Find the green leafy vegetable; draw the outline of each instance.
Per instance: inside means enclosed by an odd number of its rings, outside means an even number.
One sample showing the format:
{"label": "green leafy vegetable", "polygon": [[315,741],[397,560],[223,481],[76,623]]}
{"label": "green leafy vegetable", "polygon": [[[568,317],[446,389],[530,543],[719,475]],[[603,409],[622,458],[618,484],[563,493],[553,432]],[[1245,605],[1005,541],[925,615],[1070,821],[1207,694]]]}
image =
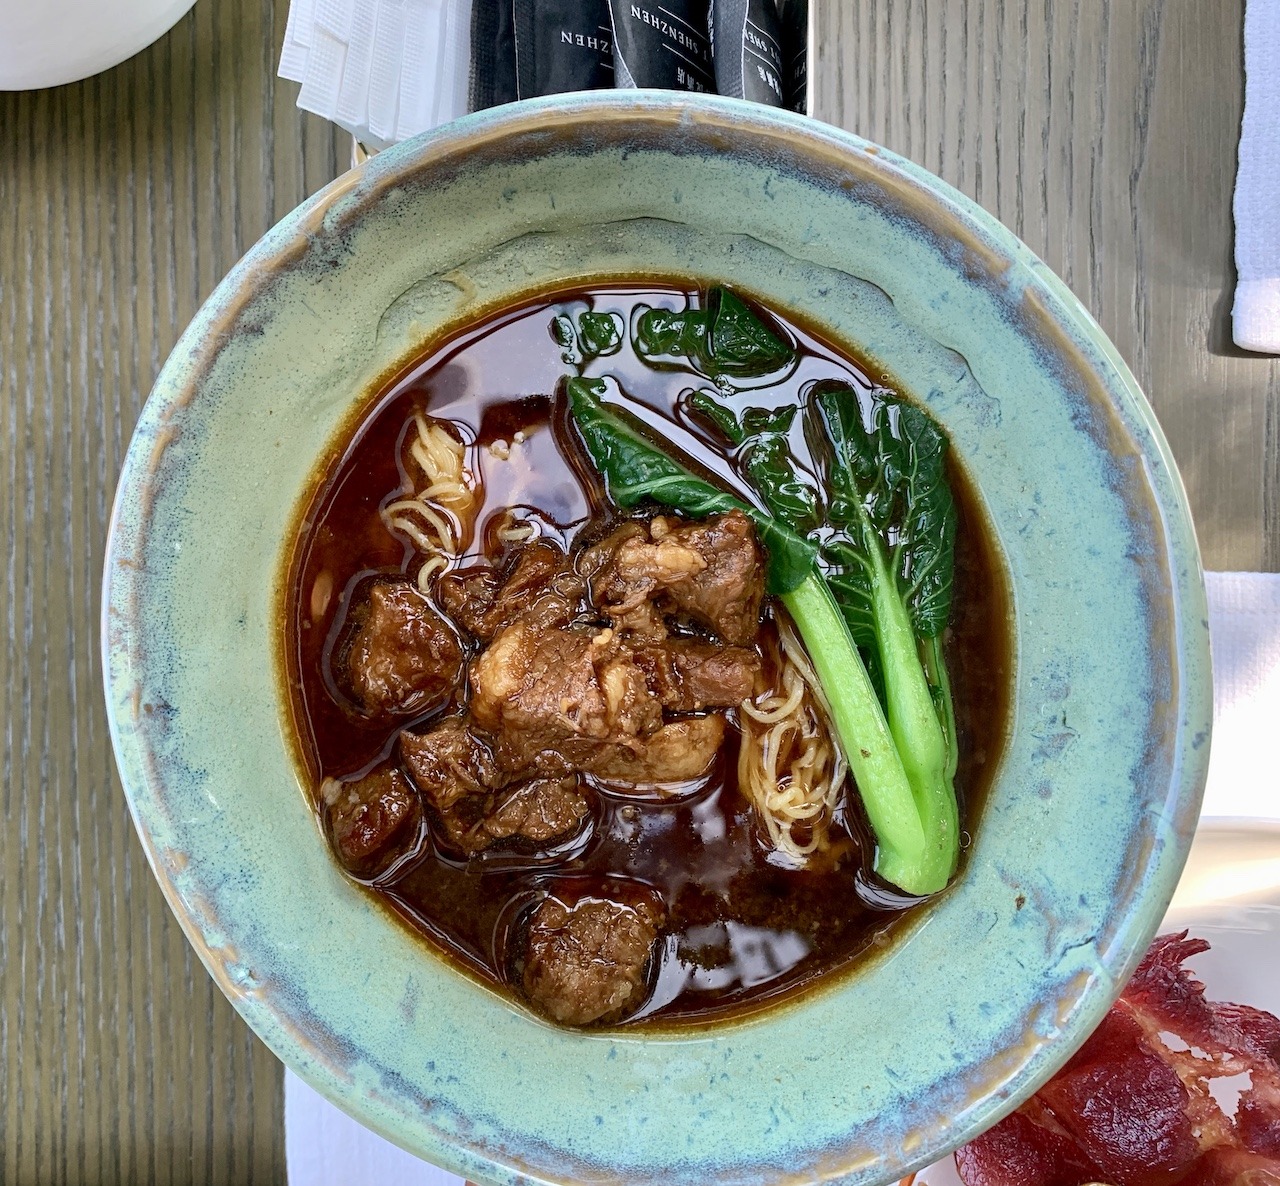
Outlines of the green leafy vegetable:
{"label": "green leafy vegetable", "polygon": [[929,842],[923,874],[927,881],[949,878],[958,854],[958,814],[953,784],[956,765],[954,712],[939,639],[951,612],[957,508],[945,475],[946,436],[921,409],[895,399],[878,398],[868,427],[857,398],[847,384],[819,384],[811,394],[813,415],[831,447],[829,526],[834,529],[822,552],[832,589],[854,641],[870,655],[894,740],[912,787]]}
{"label": "green leafy vegetable", "polygon": [[738,413],[723,403],[717,395],[704,389],[692,393],[688,398],[688,406],[711,423],[733,446],[740,447],[746,442],[747,432]]}
{"label": "green leafy vegetable", "polygon": [[551,336],[562,349],[562,360],[570,365],[579,366],[592,359],[617,354],[623,345],[625,325],[620,315],[614,313],[586,311],[579,314],[576,326],[572,318],[564,314],[556,316],[551,323]]}
{"label": "green leafy vegetable", "polygon": [[569,316],[561,314],[556,316],[551,323],[551,335],[558,345],[565,349],[573,349],[576,344],[576,334],[572,320]]}
{"label": "green leafy vegetable", "polygon": [[866,554],[872,536],[895,541],[887,559],[899,593],[910,614],[918,637],[933,638],[945,628],[951,614],[957,510],[945,473],[947,440],[933,420],[921,409],[896,399],[877,399],[870,428],[865,426],[856,396],[846,384],[820,384],[811,394],[836,455],[830,478],[834,496],[830,510],[831,520],[846,530],[847,541],[835,546],[845,568],[854,554]]}
{"label": "green leafy vegetable", "polygon": [[721,375],[751,377],[775,371],[790,365],[795,359],[795,350],[756,315],[737,295],[727,288],[713,288],[708,299],[711,353],[716,371]]}
{"label": "green leafy vegetable", "polygon": [[681,311],[648,308],[637,318],[634,339],[637,352],[646,362],[659,365],[672,359],[687,359],[694,369],[719,384],[771,375],[793,365],[796,357],[794,349],[728,288],[711,288],[704,308],[687,307]]}
{"label": "green leafy vegetable", "polygon": [[801,634],[830,705],[834,725],[858,785],[877,843],[877,871],[909,892],[923,894],[943,888],[945,881],[929,875],[928,840],[913,790],[877,696],[831,592],[816,565],[816,546],[782,521],[713,486],[662,451],[624,418],[602,402],[609,388],[603,381],[573,378],[566,383],[570,410],[587,454],[604,479],[610,498],[626,508],[650,499],[696,517],[737,508],[752,516],[769,556],[770,588],[780,595]]}
{"label": "green leafy vegetable", "polygon": [[705,310],[688,308],[679,312],[662,309],[646,309],[637,318],[634,337],[635,349],[642,359],[651,363],[667,358],[687,358],[703,373],[710,357],[708,316]]}
{"label": "green leafy vegetable", "polygon": [[818,523],[817,495],[812,485],[799,473],[787,439],[799,409],[793,405],[776,409],[748,408],[739,416],[711,392],[698,390],[689,399],[689,406],[710,421],[737,450],[738,463],[768,510],[800,534],[812,531]]}
{"label": "green leafy vegetable", "polygon": [[624,325],[620,316],[611,313],[585,312],[578,317],[578,338],[583,354],[588,357],[603,357],[617,353],[622,346]]}

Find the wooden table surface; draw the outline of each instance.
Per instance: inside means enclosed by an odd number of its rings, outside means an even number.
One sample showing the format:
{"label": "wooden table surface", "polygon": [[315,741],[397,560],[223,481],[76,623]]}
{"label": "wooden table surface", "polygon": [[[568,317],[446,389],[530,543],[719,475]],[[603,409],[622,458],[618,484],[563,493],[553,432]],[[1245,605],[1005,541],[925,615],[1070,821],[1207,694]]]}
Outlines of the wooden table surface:
{"label": "wooden table surface", "polygon": [[[296,112],[294,86],[273,78],[287,0],[203,0],[158,44],[106,75],[52,91],[0,95],[0,528],[5,556],[0,604],[0,718],[3,722],[0,857],[0,1183],[249,1184],[284,1180],[281,1069],[219,995],[170,917],[137,843],[114,768],[102,706],[97,636],[100,567],[112,493],[134,420],[160,366],[194,311],[236,259],[268,226],[346,166],[350,142],[329,125]],[[1241,354],[1229,343],[1233,274],[1230,206],[1242,95],[1241,0],[818,0],[817,112],[937,171],[1008,224],[1066,280],[1116,343],[1155,404],[1187,483],[1208,568],[1280,569],[1280,361]]]}

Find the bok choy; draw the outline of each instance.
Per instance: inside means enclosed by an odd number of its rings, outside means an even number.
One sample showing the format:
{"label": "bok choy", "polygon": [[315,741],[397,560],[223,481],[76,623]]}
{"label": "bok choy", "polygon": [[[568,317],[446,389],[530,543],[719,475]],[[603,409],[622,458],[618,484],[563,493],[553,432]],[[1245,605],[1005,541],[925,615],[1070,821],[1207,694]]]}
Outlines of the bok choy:
{"label": "bok choy", "polygon": [[[899,886],[946,884],[958,856],[959,823],[954,784],[956,757],[954,714],[941,644],[951,607],[957,508],[945,474],[946,437],[926,412],[910,404],[880,394],[874,399],[870,428],[864,425],[858,396],[846,383],[822,382],[808,393],[809,436],[823,440],[828,455],[825,536],[819,564],[878,695],[926,835],[926,850],[918,864],[904,865],[895,850],[881,850],[876,871]],[[771,514],[800,532],[817,521],[816,494],[799,475],[785,440],[798,408],[732,410],[712,392],[698,391],[689,400],[690,407],[711,422],[737,450],[738,464]],[[877,792],[857,780],[865,804]],[[801,626],[812,660],[818,649]],[[841,735],[846,750],[853,740]]]}
{"label": "bok choy", "polygon": [[[940,644],[951,610],[957,511],[945,473],[946,437],[925,411],[898,399],[876,396],[869,428],[855,394],[846,384],[825,383],[810,392],[810,416],[819,423],[833,454],[829,466],[828,537],[821,552],[825,570],[855,643],[872,659],[889,726],[930,838],[922,876],[929,882],[950,878],[958,855],[959,829],[954,780],[957,759],[953,705]],[[896,882],[891,861],[883,875]]]}

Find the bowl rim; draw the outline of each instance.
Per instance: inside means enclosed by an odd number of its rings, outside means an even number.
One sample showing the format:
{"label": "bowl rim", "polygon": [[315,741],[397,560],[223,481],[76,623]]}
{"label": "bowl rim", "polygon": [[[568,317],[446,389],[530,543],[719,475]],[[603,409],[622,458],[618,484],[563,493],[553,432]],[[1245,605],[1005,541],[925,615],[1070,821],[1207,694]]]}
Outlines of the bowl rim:
{"label": "bowl rim", "polygon": [[[492,143],[521,132],[545,130],[564,117],[674,125],[689,120],[785,134],[806,149],[832,155],[855,153],[885,181],[908,188],[917,199],[944,207],[1010,257],[1031,267],[1051,302],[1051,321],[1068,324],[1096,350],[1130,400],[1124,412],[1137,420],[1167,480],[1166,498],[1152,498],[1163,523],[1181,523],[1190,554],[1182,554],[1167,530],[1160,550],[1171,571],[1170,618],[1178,669],[1176,727],[1171,741],[1170,804],[1193,820],[1202,794],[1208,762],[1212,698],[1207,633],[1192,628],[1207,615],[1200,559],[1183,482],[1155,414],[1117,349],[1071,290],[1005,226],[970,199],[922,167],[860,137],[794,113],[737,100],[654,91],[591,92],[534,99],[470,115],[390,148],[343,174],[284,216],[240,259],[201,306],[171,352],[139,417],[161,420],[181,399],[162,390],[167,385],[185,393],[216,354],[213,329],[255,296],[261,283],[296,257],[300,231],[305,239],[345,197],[365,186],[361,213],[400,177],[427,168],[435,158],[456,157],[482,140]],[[121,515],[128,490],[145,482],[152,464],[151,445],[135,430],[123,465],[112,508],[104,556],[101,614],[101,652],[110,734],[135,829],[170,908],[211,975],[257,1035],[308,1083],[344,1109],[358,1111],[360,1102],[330,1068],[315,1066],[314,1055],[281,1021],[285,1014],[279,1002],[247,1000],[218,958],[159,859],[149,822],[125,773],[144,767],[136,752],[139,742],[124,730],[114,710],[113,686],[130,680],[129,661],[112,651],[110,624],[117,609],[112,585],[129,527]],[[1006,1098],[991,1094],[955,1143],[998,1121],[1057,1071],[1110,1007],[1112,993],[1096,993],[1090,1009],[1075,1012],[1054,1050],[1023,1055],[1020,1067],[1039,1057],[1038,1070]],[[1162,904],[1149,897],[1144,910],[1131,909],[1115,945],[1128,953],[1113,993],[1124,985],[1159,923]],[[480,1179],[499,1168],[493,1161],[476,1159],[424,1127],[414,1133],[414,1142],[441,1163]],[[1190,833],[1179,832],[1177,840],[1151,861],[1170,893],[1189,851]],[[1205,742],[1186,754],[1180,747],[1185,719],[1205,721]],[[361,1113],[361,1122],[401,1145],[408,1138],[380,1119]],[[1200,657],[1201,680],[1186,679],[1186,656]],[[919,1166],[937,1154],[925,1138]],[[553,1181],[520,1175],[512,1181]]]}

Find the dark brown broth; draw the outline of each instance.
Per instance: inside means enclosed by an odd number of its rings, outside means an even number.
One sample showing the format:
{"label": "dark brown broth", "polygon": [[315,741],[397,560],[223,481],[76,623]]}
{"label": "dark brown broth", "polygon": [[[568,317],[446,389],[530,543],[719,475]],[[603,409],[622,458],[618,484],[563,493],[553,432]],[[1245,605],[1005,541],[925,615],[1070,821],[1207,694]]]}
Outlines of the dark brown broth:
{"label": "dark brown broth", "polygon": [[[552,867],[489,854],[467,865],[433,852],[391,888],[371,890],[450,958],[491,985],[503,984],[506,936],[549,877],[580,876],[588,885],[614,874],[637,878],[659,889],[669,910],[668,938],[646,1015],[661,1023],[700,1021],[749,1009],[805,986],[886,942],[913,904],[869,875],[870,842],[857,805],[847,808],[840,827],[860,845],[835,869],[794,871],[769,864],[753,830],[751,809],[736,787],[736,736],[727,745],[704,789],[690,798],[658,804],[602,793],[593,829]],[[494,555],[493,527],[509,506],[536,507],[545,534],[567,545],[612,514],[550,397],[567,369],[548,330],[554,314],[592,308],[630,313],[636,304],[682,308],[687,290],[647,286],[600,288],[537,301],[488,320],[434,350],[388,386],[374,401],[337,463],[324,472],[301,530],[287,595],[287,658],[297,743],[310,784],[359,772],[391,753],[400,728],[427,720],[372,723],[344,708],[328,665],[346,601],[370,574],[412,572],[419,555],[384,528],[378,509],[400,485],[402,447],[416,409],[462,424],[483,445],[526,436],[505,461],[479,449],[484,502],[468,552],[473,561]],[[1009,602],[997,552],[966,476],[954,463],[950,471],[960,510],[954,612],[946,647],[960,735],[959,791],[963,828],[972,829],[1004,744],[1011,662]],[[589,365],[587,375],[613,375],[635,402],[632,408],[720,481],[742,490],[742,482],[709,434],[676,410],[679,395],[696,384],[688,373],[650,369],[625,352]],[[894,384],[794,322],[777,317],[801,347],[801,363],[783,384],[739,398],[755,407],[793,403],[810,380],[839,378],[865,394]],[[798,430],[792,446],[802,461],[810,455]]]}

